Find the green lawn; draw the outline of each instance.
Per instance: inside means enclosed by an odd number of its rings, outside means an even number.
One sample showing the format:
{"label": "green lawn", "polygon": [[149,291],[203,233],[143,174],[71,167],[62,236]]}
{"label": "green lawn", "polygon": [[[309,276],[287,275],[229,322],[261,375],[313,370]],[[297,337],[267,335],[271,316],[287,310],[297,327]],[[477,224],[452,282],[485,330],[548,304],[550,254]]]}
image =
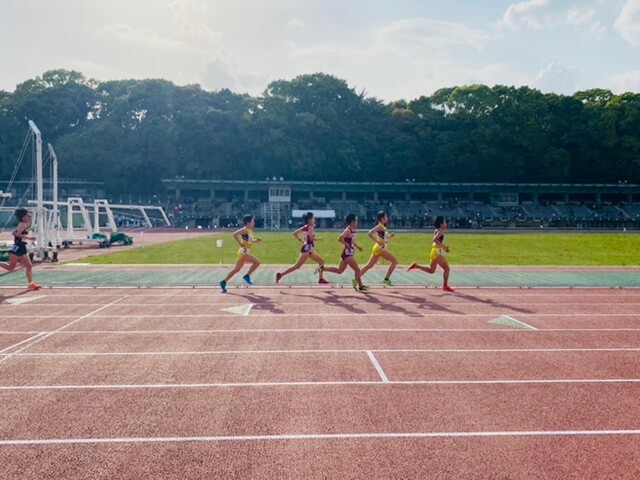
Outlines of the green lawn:
{"label": "green lawn", "polygon": [[[640,265],[640,234],[527,233],[517,234],[471,234],[452,231],[447,236],[446,243],[452,248],[448,259],[452,265],[517,265],[636,266]],[[81,260],[95,264],[226,264],[235,262],[237,246],[230,232],[197,238],[90,257]],[[264,241],[253,247],[253,252],[264,264],[289,264],[295,262],[301,245],[288,233],[256,232]],[[431,235],[427,233],[404,233],[400,232],[389,244],[389,250],[397,256],[401,264],[406,265],[414,261],[426,263],[430,249]],[[319,232],[322,240],[317,242],[316,251],[330,264],[338,262],[341,248],[337,241],[339,232]],[[372,244],[364,231],[359,233],[359,242],[365,249],[356,255],[361,264],[368,259]],[[217,239],[224,239],[225,248],[216,248]]]}

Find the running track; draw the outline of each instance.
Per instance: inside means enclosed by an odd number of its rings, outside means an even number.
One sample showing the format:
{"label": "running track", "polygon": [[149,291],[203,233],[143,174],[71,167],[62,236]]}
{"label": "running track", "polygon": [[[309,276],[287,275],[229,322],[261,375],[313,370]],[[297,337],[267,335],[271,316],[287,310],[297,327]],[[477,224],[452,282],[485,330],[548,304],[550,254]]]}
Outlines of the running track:
{"label": "running track", "polygon": [[463,289],[451,296],[432,289],[404,288],[377,289],[367,296],[348,289],[233,289],[225,297],[210,289],[50,289],[28,294],[14,288],[0,288],[0,462],[3,479],[46,478],[207,478],[640,478],[640,289]]}

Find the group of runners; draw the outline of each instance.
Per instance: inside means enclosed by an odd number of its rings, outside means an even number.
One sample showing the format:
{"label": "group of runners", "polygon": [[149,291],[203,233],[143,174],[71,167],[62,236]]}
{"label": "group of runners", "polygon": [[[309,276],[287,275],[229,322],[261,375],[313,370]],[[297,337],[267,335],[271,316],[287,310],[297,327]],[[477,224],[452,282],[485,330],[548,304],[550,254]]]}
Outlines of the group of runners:
{"label": "group of runners", "polygon": [[[276,273],[275,281],[278,285],[283,278],[299,269],[310,259],[318,264],[315,272],[319,277],[318,284],[330,284],[325,278],[326,273],[343,274],[348,267],[354,272],[352,283],[355,290],[366,293],[370,288],[363,283],[363,276],[382,259],[387,260],[389,264],[383,283],[388,286],[393,286],[391,277],[398,264],[398,259],[388,250],[388,243],[395,235],[388,230],[389,215],[382,210],[376,215],[377,224],[367,233],[373,244],[371,255],[366,265],[360,268],[355,257],[355,250],[364,250],[356,241],[359,218],[351,213],[345,216],[345,227],[338,239],[343,247],[340,261],[337,267],[327,267],[323,258],[315,252],[315,242],[321,239],[316,236],[314,215],[310,211],[303,216],[303,225],[293,232],[293,236],[302,244],[298,259],[295,264],[283,271]],[[18,208],[15,213],[18,224],[13,233],[14,244],[9,252],[9,263],[0,262],[0,267],[10,272],[21,266],[25,268],[29,290],[37,290],[42,288],[33,281],[32,265],[27,250],[27,241],[35,240],[29,233],[31,222],[31,214],[27,209]],[[244,226],[232,234],[235,240],[240,245],[235,266],[220,284],[222,293],[227,293],[227,283],[249,263],[250,268],[242,278],[247,285],[253,285],[251,276],[260,265],[260,260],[251,253],[252,246],[262,240],[253,233],[255,219],[251,214],[243,217]],[[422,266],[415,262],[409,266],[408,271],[419,270],[430,274],[434,273],[439,265],[443,271],[443,290],[449,292],[455,291],[448,285],[450,268],[444,254],[451,249],[444,243],[447,226],[446,218],[439,216],[434,221],[435,230],[432,241],[429,266]]]}
{"label": "group of runners", "polygon": [[[356,241],[359,218],[351,213],[345,216],[345,228],[337,240],[343,245],[340,262],[337,267],[327,267],[323,258],[315,252],[315,242],[320,239],[315,232],[315,219],[312,211],[303,215],[303,225],[292,234],[302,245],[298,259],[295,264],[283,271],[276,273],[275,279],[276,285],[286,276],[301,268],[309,259],[319,264],[314,273],[319,275],[319,284],[330,284],[324,277],[325,273],[341,274],[349,267],[354,272],[353,286],[357,291],[366,292],[370,289],[363,282],[363,276],[382,259],[388,261],[389,265],[383,283],[388,286],[393,286],[391,277],[398,264],[398,259],[388,250],[388,243],[395,235],[388,230],[389,215],[381,210],[376,217],[377,223],[368,233],[369,238],[374,242],[368,263],[360,269],[355,257],[355,250],[362,251],[363,249]],[[255,219],[251,214],[243,217],[244,226],[232,234],[239,247],[235,267],[220,283],[221,293],[227,293],[227,283],[249,263],[250,268],[242,278],[247,285],[253,285],[251,275],[260,265],[260,260],[251,253],[252,245],[262,240],[254,235]],[[428,266],[422,266],[415,262],[409,266],[408,271],[418,270],[431,274],[435,273],[439,265],[443,271],[443,290],[449,292],[455,291],[448,284],[450,268],[444,254],[450,251],[449,247],[444,243],[447,224],[445,217],[437,216],[434,223],[435,229],[432,241],[432,246],[429,258],[430,262]]]}

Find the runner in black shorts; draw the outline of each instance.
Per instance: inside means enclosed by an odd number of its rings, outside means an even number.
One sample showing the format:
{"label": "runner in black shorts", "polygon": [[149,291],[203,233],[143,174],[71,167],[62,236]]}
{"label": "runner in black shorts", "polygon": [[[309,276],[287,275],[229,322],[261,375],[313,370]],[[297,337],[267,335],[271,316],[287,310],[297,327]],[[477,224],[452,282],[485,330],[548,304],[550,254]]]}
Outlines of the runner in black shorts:
{"label": "runner in black shorts", "polygon": [[[299,258],[295,264],[284,271],[276,274],[276,283],[279,283],[283,277],[301,268],[308,259],[310,259],[318,263],[319,266],[317,270],[320,275],[319,280],[319,284],[330,284],[324,279],[323,275],[324,259],[314,252],[315,246],[315,241],[320,239],[315,236],[315,220],[313,212],[307,212],[302,218],[304,225],[293,233],[294,237],[303,244],[301,248]],[[299,235],[304,235],[303,239]]]}
{"label": "runner in black shorts", "polygon": [[339,237],[338,241],[343,244],[343,248],[341,256],[341,261],[338,267],[326,267],[321,270],[325,273],[331,273],[342,274],[349,265],[354,272],[355,278],[352,282],[354,289],[361,292],[365,292],[369,291],[369,287],[363,284],[361,278],[360,269],[355,258],[355,248],[362,252],[362,248],[357,244],[355,239],[357,228],[359,224],[357,216],[351,213],[345,217],[346,228]]}
{"label": "runner in black shorts", "polygon": [[31,215],[29,211],[24,208],[18,208],[15,212],[15,216],[18,221],[18,225],[13,233],[14,239],[14,245],[9,252],[9,263],[0,262],[0,267],[10,272],[14,270],[20,263],[25,269],[28,282],[28,290],[39,290],[41,287],[33,282],[32,265],[27,250],[27,246],[24,240],[35,240],[35,238],[28,235],[31,222]]}

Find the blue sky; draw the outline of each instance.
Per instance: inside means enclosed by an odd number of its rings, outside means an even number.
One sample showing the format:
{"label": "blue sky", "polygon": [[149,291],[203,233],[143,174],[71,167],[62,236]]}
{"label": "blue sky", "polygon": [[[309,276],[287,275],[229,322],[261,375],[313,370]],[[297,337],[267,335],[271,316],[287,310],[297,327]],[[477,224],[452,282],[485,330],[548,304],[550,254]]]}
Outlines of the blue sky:
{"label": "blue sky", "polygon": [[53,68],[72,68],[99,80],[129,78],[165,78],[180,84],[198,83],[209,90],[225,88],[259,95],[270,81],[320,71],[346,79],[353,86],[385,100],[410,99],[429,94],[442,87],[474,83],[534,86],[546,92],[568,93],[596,87],[622,91],[640,91],[640,0],[436,0],[400,0],[373,2],[369,0],[55,0],[0,0],[0,89],[12,91],[17,83]]}

